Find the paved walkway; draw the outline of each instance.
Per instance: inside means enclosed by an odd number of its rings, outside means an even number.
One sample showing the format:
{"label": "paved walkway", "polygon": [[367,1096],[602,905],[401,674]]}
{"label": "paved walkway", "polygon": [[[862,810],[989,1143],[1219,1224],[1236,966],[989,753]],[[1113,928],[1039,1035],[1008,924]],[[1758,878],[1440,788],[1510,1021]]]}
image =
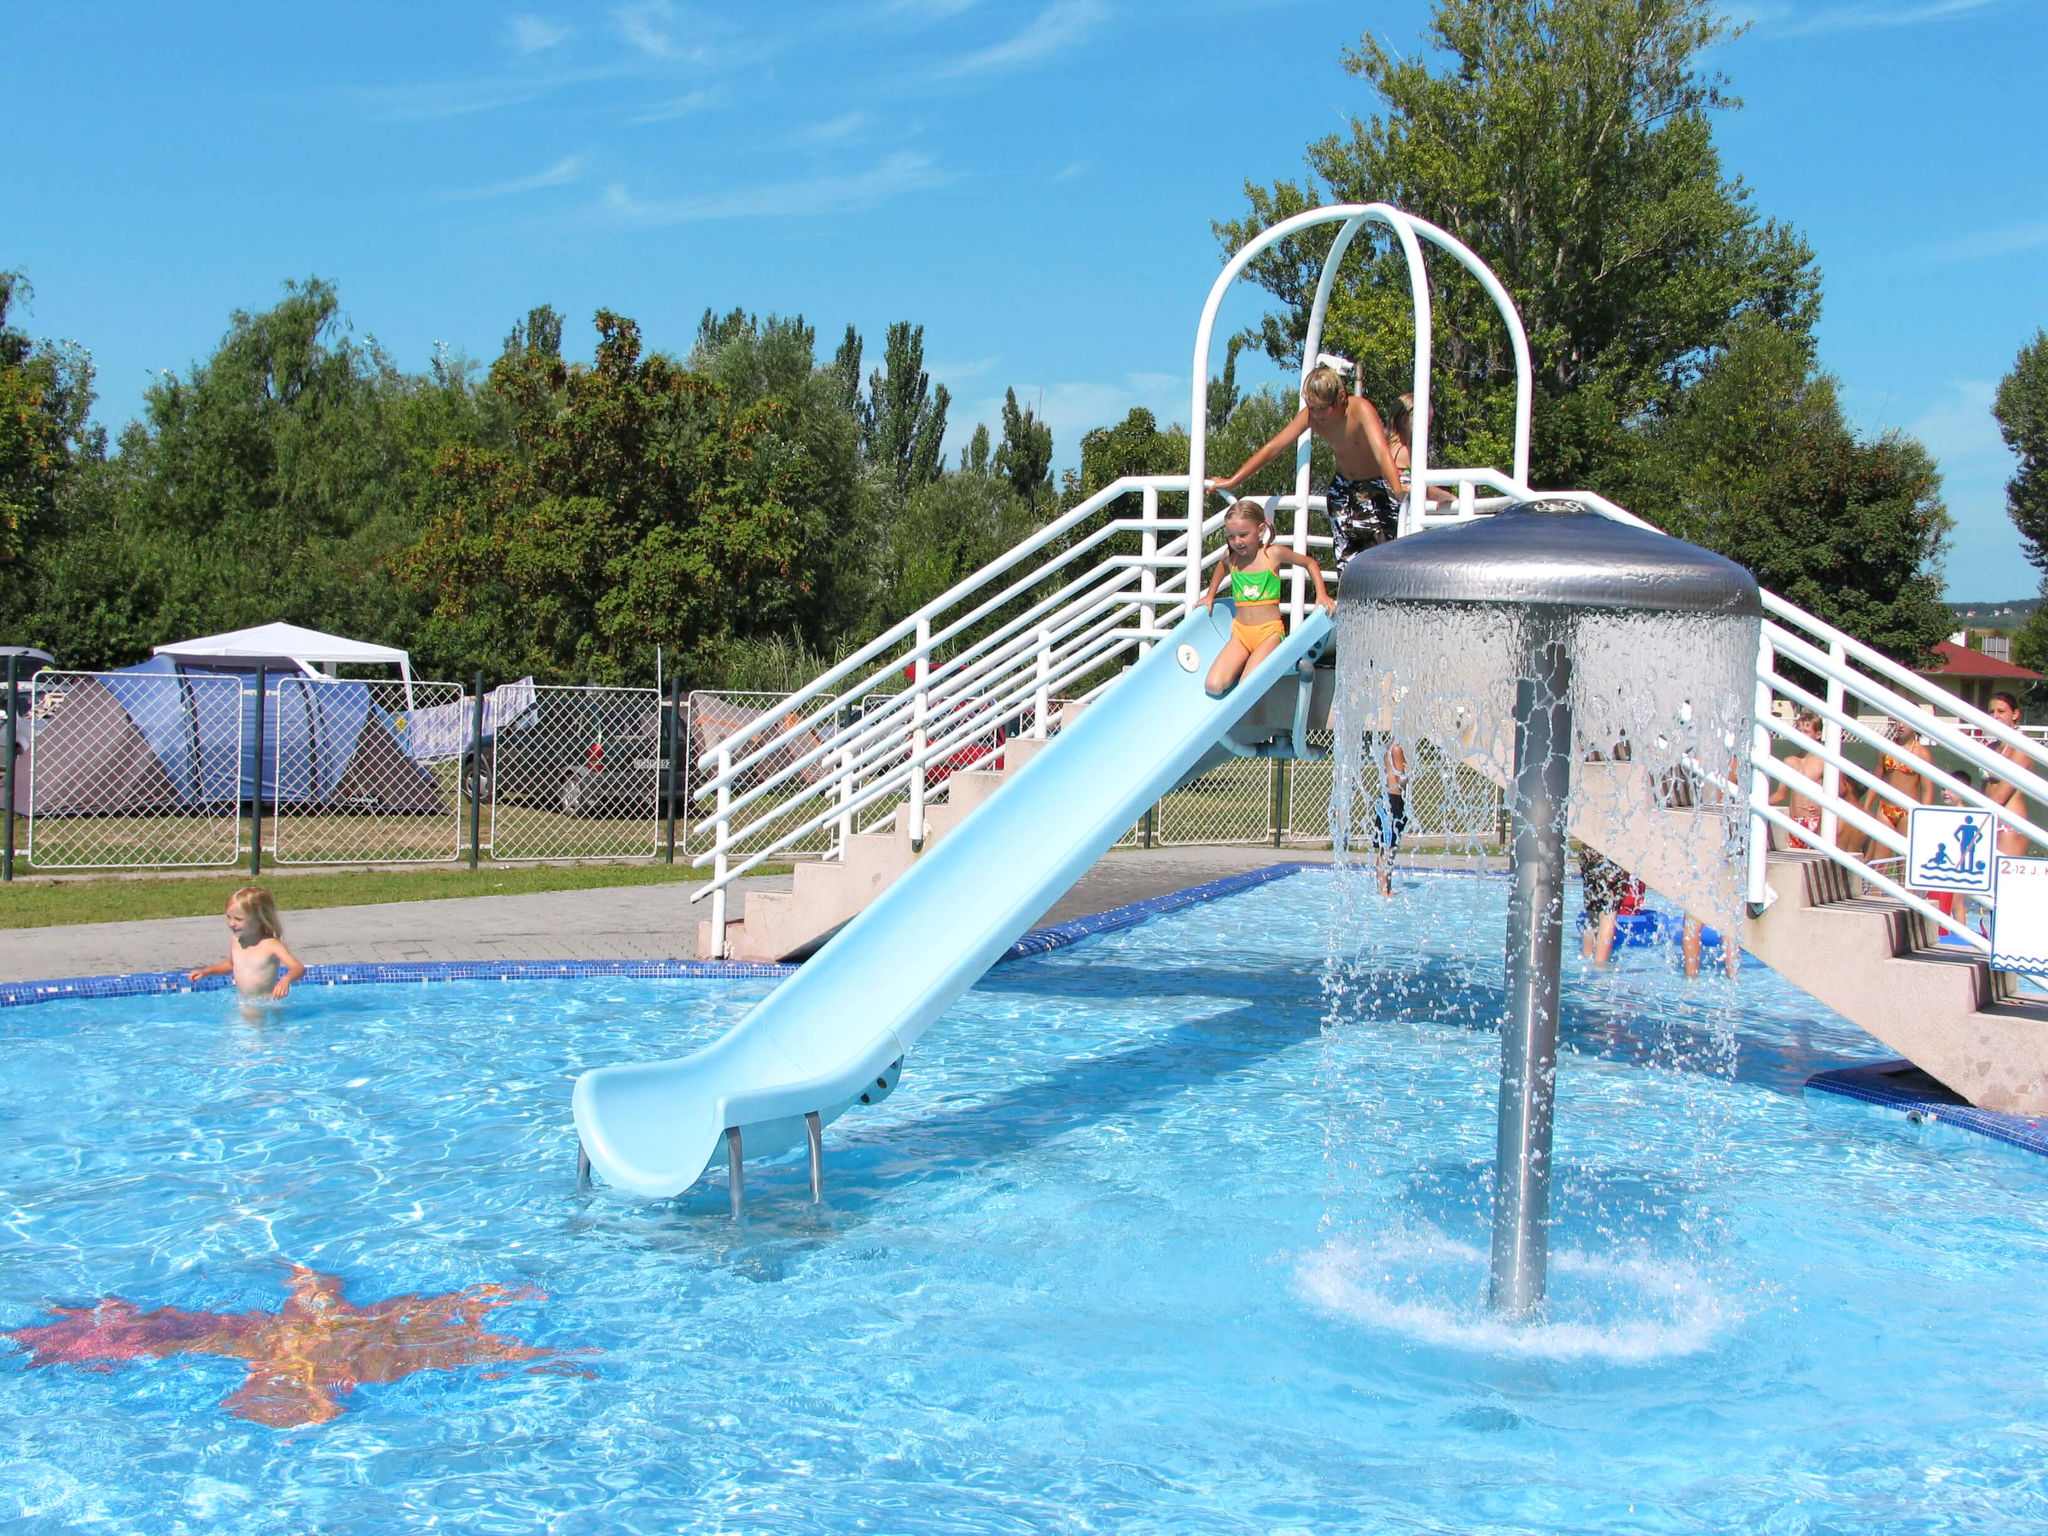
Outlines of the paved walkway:
{"label": "paved walkway", "polygon": [[[290,911],[288,885],[281,887],[288,939],[295,953],[308,964],[417,961],[694,958],[697,922],[708,915],[707,904],[688,900],[702,885],[678,883],[506,896],[492,896]],[[210,963],[226,952],[224,921],[211,916],[26,929],[0,933],[0,982],[180,969]],[[1266,848],[1177,849],[1119,852],[1102,859],[1041,921],[1056,923],[1284,860],[1327,861],[1327,854]],[[742,890],[787,890],[789,875],[745,879]]]}

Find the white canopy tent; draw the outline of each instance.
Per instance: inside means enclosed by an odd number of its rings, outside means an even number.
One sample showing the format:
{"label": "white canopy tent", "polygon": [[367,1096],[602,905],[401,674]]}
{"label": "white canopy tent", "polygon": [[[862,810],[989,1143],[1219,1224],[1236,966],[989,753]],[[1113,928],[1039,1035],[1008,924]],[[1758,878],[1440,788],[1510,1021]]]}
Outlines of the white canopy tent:
{"label": "white canopy tent", "polygon": [[404,682],[410,707],[412,677],[408,651],[327,634],[281,621],[254,627],[155,647],[153,654],[194,661],[231,661],[247,666],[295,668],[310,676],[333,678],[338,665],[396,665]]}

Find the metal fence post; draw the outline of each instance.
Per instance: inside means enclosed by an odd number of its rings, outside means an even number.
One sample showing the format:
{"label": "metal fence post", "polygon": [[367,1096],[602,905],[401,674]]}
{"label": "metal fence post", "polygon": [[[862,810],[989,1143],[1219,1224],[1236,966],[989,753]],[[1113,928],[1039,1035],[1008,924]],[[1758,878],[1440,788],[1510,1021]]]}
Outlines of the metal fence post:
{"label": "metal fence post", "polygon": [[480,671],[476,674],[473,707],[473,717],[468,786],[470,801],[468,868],[474,872],[480,867],[480,817],[484,770],[482,754],[484,715],[484,674]]}
{"label": "metal fence post", "polygon": [[1287,823],[1287,796],[1289,784],[1289,764],[1284,760],[1275,758],[1271,763],[1271,789],[1270,812],[1272,845],[1276,850],[1283,846],[1283,830]]}
{"label": "metal fence post", "polygon": [[0,879],[10,883],[14,876],[16,785],[17,720],[19,655],[10,654],[7,659],[6,676],[6,694],[4,808],[5,831],[4,851],[0,851]]}
{"label": "metal fence post", "polygon": [[262,773],[265,736],[265,702],[268,672],[260,665],[256,672],[256,712],[254,725],[251,812],[251,842],[249,872],[253,879],[261,874],[262,799]]}

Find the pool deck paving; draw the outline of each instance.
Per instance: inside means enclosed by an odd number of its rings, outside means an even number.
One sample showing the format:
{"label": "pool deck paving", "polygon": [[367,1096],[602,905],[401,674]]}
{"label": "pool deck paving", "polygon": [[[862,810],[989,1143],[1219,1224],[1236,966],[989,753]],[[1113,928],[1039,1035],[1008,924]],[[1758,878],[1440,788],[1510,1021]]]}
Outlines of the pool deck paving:
{"label": "pool deck paving", "polygon": [[[692,960],[698,921],[709,913],[706,904],[689,900],[703,885],[679,883],[391,903],[290,911],[288,886],[282,888],[287,942],[305,964],[527,960]],[[209,964],[225,953],[226,933],[222,918],[210,916],[23,929],[0,933],[0,983],[175,970]],[[1279,862],[1328,863],[1327,851],[1249,846],[1121,850],[1105,856],[1039,920],[1039,925],[1069,921]],[[790,875],[743,879],[741,890],[785,890]],[[1423,854],[1408,862],[1420,867],[1437,861]]]}

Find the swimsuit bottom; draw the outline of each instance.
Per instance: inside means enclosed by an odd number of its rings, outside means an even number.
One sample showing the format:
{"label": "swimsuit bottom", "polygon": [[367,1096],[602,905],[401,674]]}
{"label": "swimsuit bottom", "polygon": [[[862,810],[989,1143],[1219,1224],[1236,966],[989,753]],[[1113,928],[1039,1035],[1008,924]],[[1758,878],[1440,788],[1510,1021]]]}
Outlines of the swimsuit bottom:
{"label": "swimsuit bottom", "polygon": [[1391,852],[1398,851],[1407,820],[1404,795],[1399,792],[1389,792],[1382,797],[1372,828],[1374,846]]}
{"label": "swimsuit bottom", "polygon": [[1286,632],[1284,623],[1277,619],[1262,623],[1251,624],[1232,618],[1231,636],[1249,652],[1254,654],[1263,646],[1284,636]]}
{"label": "swimsuit bottom", "polygon": [[1338,570],[1353,555],[1393,539],[1398,531],[1399,503],[1383,479],[1375,478],[1356,480],[1333,474],[1324,492],[1333,543],[1333,563]]}
{"label": "swimsuit bottom", "polygon": [[1893,830],[1900,830],[1907,816],[1907,808],[1895,804],[1889,801],[1880,801],[1878,807],[1880,815]]}
{"label": "swimsuit bottom", "polygon": [[[1800,826],[1810,832],[1818,834],[1821,828],[1821,812],[1817,808],[1796,813],[1793,820]],[[1793,836],[1790,841],[1795,849],[1817,849],[1819,844],[1815,841]]]}

